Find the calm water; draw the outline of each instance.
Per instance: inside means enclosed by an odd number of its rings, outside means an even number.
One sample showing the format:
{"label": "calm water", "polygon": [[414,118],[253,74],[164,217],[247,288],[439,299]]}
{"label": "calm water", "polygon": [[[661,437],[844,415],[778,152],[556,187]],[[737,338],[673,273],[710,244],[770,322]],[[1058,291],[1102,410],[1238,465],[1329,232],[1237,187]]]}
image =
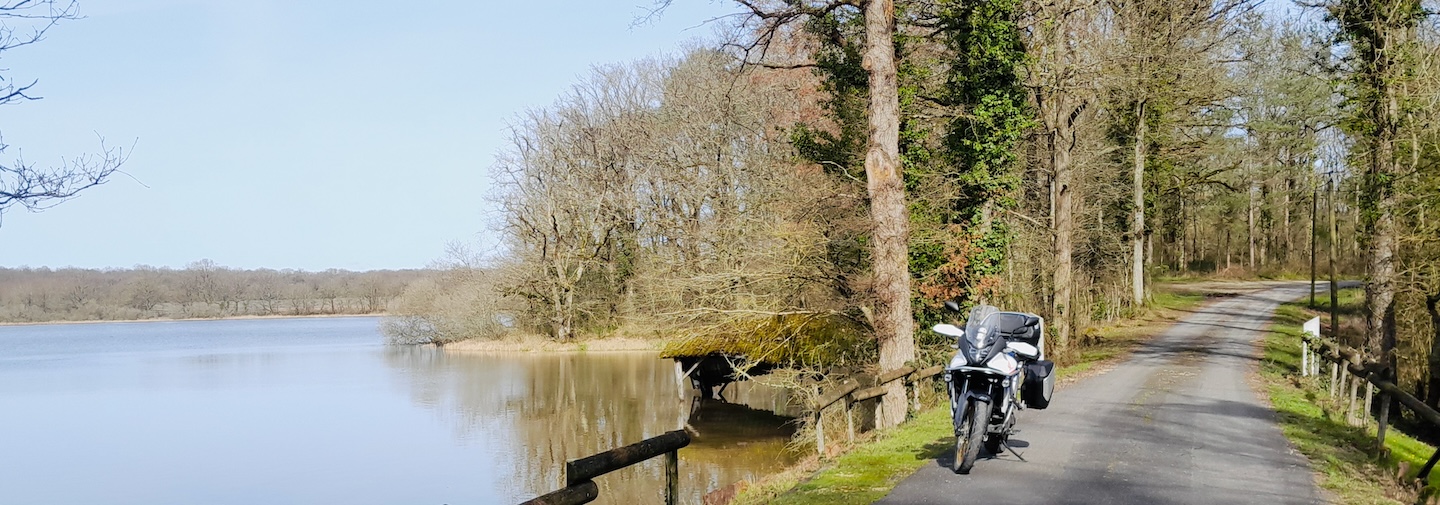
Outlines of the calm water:
{"label": "calm water", "polygon": [[[779,469],[790,461],[781,450],[789,434],[784,418],[746,406],[783,410],[786,398],[778,392],[743,383],[726,395],[737,404],[698,404],[680,395],[673,364],[644,353],[473,355],[384,346],[374,318],[325,318],[0,327],[0,504],[511,504],[560,487],[563,462],[689,425],[698,436],[681,454],[682,503],[699,503],[704,492]],[[662,469],[658,460],[598,479],[604,504],[652,503],[660,499]]]}

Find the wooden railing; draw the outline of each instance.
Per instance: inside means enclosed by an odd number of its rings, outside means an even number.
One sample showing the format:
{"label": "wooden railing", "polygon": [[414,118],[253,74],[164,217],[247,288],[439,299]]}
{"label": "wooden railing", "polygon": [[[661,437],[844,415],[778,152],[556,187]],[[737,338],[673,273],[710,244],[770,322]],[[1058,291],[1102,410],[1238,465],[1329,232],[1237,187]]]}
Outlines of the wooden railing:
{"label": "wooden railing", "polygon": [[[843,402],[845,413],[849,441],[853,442],[856,433],[853,408],[855,404],[871,399],[882,398],[886,393],[887,387],[890,383],[903,380],[910,385],[914,393],[913,402],[906,402],[916,410],[920,409],[919,387],[915,384],[922,380],[938,376],[944,371],[944,365],[936,365],[918,370],[908,366],[883,373],[874,379],[872,386],[861,389],[859,380],[853,377],[842,381],[833,389],[822,394],[816,402],[812,415],[812,423],[816,436],[817,452],[824,457],[826,453],[825,431],[823,424],[823,414],[827,408]],[[883,407],[876,407],[878,412]]]}
{"label": "wooden railing", "polygon": [[[1306,323],[1302,336],[1302,357],[1301,368],[1302,376],[1320,375],[1321,371],[1320,360],[1330,362],[1329,390],[1331,399],[1336,399],[1343,391],[1348,403],[1346,418],[1353,423],[1360,418],[1355,415],[1359,395],[1359,379],[1364,379],[1368,384],[1364,399],[1364,413],[1370,411],[1374,387],[1381,391],[1378,418],[1377,447],[1383,449],[1388,427],[1390,402],[1386,395],[1393,397],[1416,414],[1417,418],[1440,429],[1440,413],[1400,388],[1386,378],[1385,367],[1363,362],[1361,354],[1320,335],[1320,319],[1316,318]],[[1429,475],[1440,460],[1439,448],[1420,471],[1417,478],[1428,486]]]}
{"label": "wooden railing", "polygon": [[520,505],[577,505],[591,502],[598,497],[599,492],[593,478],[663,455],[665,459],[666,488],[665,493],[665,505],[676,505],[678,493],[678,450],[688,445],[691,440],[689,434],[682,430],[677,430],[633,444],[568,462],[565,467],[566,487],[526,501]]}

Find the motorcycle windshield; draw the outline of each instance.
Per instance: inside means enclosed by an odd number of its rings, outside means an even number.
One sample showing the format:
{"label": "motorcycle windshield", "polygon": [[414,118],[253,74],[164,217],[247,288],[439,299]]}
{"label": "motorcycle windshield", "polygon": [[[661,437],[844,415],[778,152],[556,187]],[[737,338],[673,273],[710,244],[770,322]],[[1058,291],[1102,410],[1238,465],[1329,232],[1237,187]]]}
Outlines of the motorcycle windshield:
{"label": "motorcycle windshield", "polygon": [[965,338],[970,348],[978,352],[985,349],[988,345],[994,322],[990,316],[1000,312],[998,308],[990,305],[978,305],[972,309],[965,328]]}

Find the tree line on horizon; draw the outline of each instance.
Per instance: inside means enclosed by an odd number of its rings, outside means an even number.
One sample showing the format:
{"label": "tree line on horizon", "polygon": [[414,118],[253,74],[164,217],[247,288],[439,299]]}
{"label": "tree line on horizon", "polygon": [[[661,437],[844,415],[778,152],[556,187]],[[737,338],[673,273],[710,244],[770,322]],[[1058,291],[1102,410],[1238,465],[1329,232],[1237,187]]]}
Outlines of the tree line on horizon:
{"label": "tree line on horizon", "polygon": [[34,268],[0,268],[0,323],[28,323],[70,321],[213,318],[247,316],[294,316],[385,313],[391,301],[409,285],[428,273],[424,270],[381,270],[358,272],[335,269],[316,272],[286,269],[232,269],[207,259],[190,263],[184,268],[139,266],[124,269]]}
{"label": "tree line on horizon", "polygon": [[803,1],[741,3],[713,44],[668,56],[598,67],[550,106],[533,109],[513,120],[510,141],[493,166],[504,253],[488,261],[463,259],[402,295],[388,330],[406,341],[448,341],[529,333],[559,340],[619,333],[664,338],[692,348],[743,347],[754,360],[783,355],[789,367],[866,363],[884,370],[936,358],[947,350],[924,328],[947,319],[940,302],[986,303],[1040,313],[1050,321],[1050,355],[1072,360],[1095,335],[1092,328],[1144,308],[1157,278],[1198,275],[1240,277],[1336,272],[1367,279],[1366,330],[1351,344],[1391,370],[1403,385],[1440,403],[1440,229],[1431,209],[1440,208],[1440,36],[1434,0],[1331,0],[1282,11],[1251,0],[1085,0]]}

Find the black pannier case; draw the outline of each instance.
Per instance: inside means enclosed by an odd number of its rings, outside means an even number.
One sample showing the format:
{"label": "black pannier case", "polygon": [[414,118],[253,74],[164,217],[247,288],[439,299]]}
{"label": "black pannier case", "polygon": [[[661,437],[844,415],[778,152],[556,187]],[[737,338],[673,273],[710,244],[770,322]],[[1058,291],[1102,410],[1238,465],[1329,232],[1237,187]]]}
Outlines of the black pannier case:
{"label": "black pannier case", "polygon": [[1021,397],[1028,408],[1043,409],[1048,408],[1054,389],[1055,384],[1054,361],[1040,360],[1025,364],[1025,379],[1021,389]]}

